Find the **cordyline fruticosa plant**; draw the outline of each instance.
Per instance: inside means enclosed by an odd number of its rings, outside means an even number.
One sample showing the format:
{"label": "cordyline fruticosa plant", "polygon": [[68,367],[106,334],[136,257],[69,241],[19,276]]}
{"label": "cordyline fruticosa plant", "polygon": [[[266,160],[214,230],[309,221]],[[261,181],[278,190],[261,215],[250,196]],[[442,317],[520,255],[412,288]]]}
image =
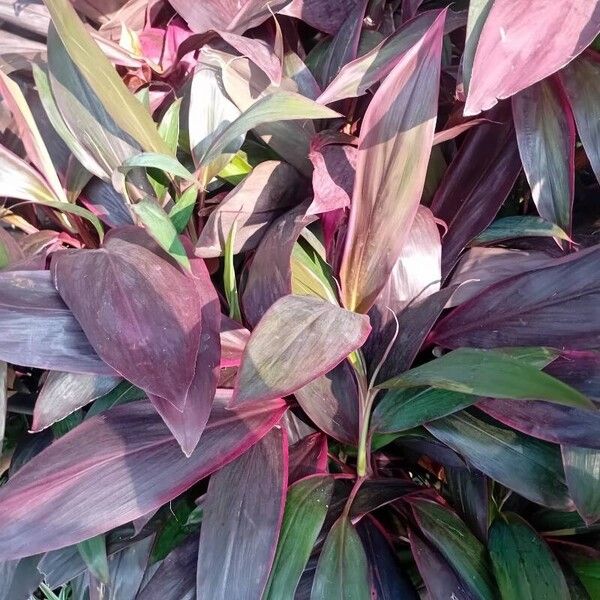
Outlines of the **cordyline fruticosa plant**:
{"label": "cordyline fruticosa plant", "polygon": [[600,167],[600,56],[593,45],[600,30],[600,1],[419,0],[129,0],[44,0],[44,5],[0,1],[1,104],[0,192],[5,198],[0,218],[0,437],[3,441],[0,495],[0,598],[297,600],[440,599],[600,599],[600,268],[597,228]]}

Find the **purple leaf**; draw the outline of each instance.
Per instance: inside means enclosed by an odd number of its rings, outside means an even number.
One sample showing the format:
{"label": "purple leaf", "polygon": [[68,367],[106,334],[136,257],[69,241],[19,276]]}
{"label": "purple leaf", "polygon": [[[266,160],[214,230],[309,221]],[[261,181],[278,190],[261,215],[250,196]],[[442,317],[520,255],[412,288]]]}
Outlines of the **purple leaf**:
{"label": "purple leaf", "polygon": [[300,406],[317,427],[338,441],[354,445],[358,442],[359,422],[359,398],[357,385],[352,368],[347,361],[343,361],[331,371],[295,391],[295,398]]}
{"label": "purple leaf", "polygon": [[557,76],[542,81],[526,89],[513,97],[512,105],[515,128],[521,159],[532,193],[532,197],[540,215],[547,220],[557,225],[569,234],[571,233],[571,214],[574,194],[575,156],[575,122],[563,87]]}
{"label": "purple leaf", "polygon": [[449,285],[457,286],[448,303],[447,308],[457,306],[471,299],[493,284],[517,274],[537,269],[552,264],[554,258],[544,252],[515,250],[504,248],[488,248],[476,247],[468,250],[461,258],[453,272]]}
{"label": "purple leaf", "polygon": [[575,60],[567,67],[560,72],[560,79],[564,86],[572,109],[580,138],[597,179],[600,180],[600,131],[597,125],[598,103],[598,78],[600,74],[600,65],[596,54],[591,52]]}
{"label": "purple leaf", "polygon": [[[286,407],[285,402],[278,400],[249,409],[226,409],[231,396],[229,390],[220,390],[217,394],[210,419],[198,446],[189,459],[184,456],[179,446],[150,403],[142,401],[120,406],[85,421],[32,459],[0,489],[0,516],[5,524],[0,533],[0,560],[16,558],[59,548],[82,541],[144,515],[170,501],[198,481],[239,456],[266,434],[281,417]],[[53,527],[41,527],[51,511]]]}
{"label": "purple leaf", "polygon": [[362,123],[354,189],[348,230],[340,274],[343,302],[348,309],[367,312],[386,283],[400,254],[417,211],[423,189],[436,121],[443,25],[446,14],[444,10],[417,44],[406,53],[380,87],[370,103]]}
{"label": "purple leaf", "polygon": [[362,0],[337,0],[335,3],[328,0],[292,0],[281,12],[282,14],[298,18],[315,28],[326,33],[335,34],[340,28],[344,22],[347,16]]}
{"label": "purple leaf", "polygon": [[318,432],[307,436],[297,442],[289,448],[289,485],[298,480],[311,475],[327,473],[328,455],[328,449],[327,436],[320,432]]}
{"label": "purple leaf", "polygon": [[[493,285],[457,308],[438,323],[431,335],[431,341],[448,348],[467,346],[490,348],[505,346],[547,346],[556,348],[587,349],[600,349],[600,320],[592,317],[597,314],[600,295],[600,281],[596,275],[600,248],[596,246],[554,261],[551,265],[508,278]],[[581,315],[590,315],[589,319],[582,320]]]}
{"label": "purple leaf", "polygon": [[196,247],[196,254],[204,258],[222,256],[229,233],[235,226],[234,253],[251,250],[256,247],[269,224],[281,214],[298,203],[302,180],[298,172],[288,164],[276,161],[267,161],[260,164],[234,189],[220,203],[210,215],[199,237]]}
{"label": "purple leaf", "polygon": [[242,355],[245,347],[250,337],[250,332],[244,327],[235,321],[221,314],[221,330],[220,334],[221,350],[221,367],[237,366],[241,361]]}
{"label": "purple leaf", "polygon": [[169,0],[169,2],[188,24],[191,30],[197,33],[203,33],[213,29],[215,30],[230,31],[240,34],[251,28],[256,27],[269,18],[273,13],[277,13],[291,1],[289,0],[276,0],[269,2],[262,0],[245,0],[241,2],[237,0],[204,0],[200,2],[193,0]]}
{"label": "purple leaf", "polygon": [[[253,332],[244,352],[238,375],[232,405],[262,402],[290,394],[308,383],[327,373],[363,344],[370,330],[368,317],[349,312],[322,300],[310,297],[289,295],[277,300],[265,314]],[[324,347],[329,348],[325,355],[319,350]]]}
{"label": "purple leaf", "polygon": [[404,600],[418,600],[419,596],[399,562],[392,544],[381,525],[373,519],[367,518],[360,521],[357,530],[366,552],[371,576],[373,597],[379,600],[394,600],[400,598]]}
{"label": "purple leaf", "polygon": [[355,177],[357,157],[358,152],[356,147],[345,142],[346,138],[335,138],[321,134],[312,140],[309,157],[314,167],[312,182],[314,196],[306,214],[319,214],[333,210],[350,206]]}
{"label": "purple leaf", "polygon": [[307,202],[282,215],[269,227],[259,245],[248,271],[247,279],[242,299],[242,303],[247,321],[254,327],[274,302],[284,296],[292,293],[292,283],[291,258],[293,247],[305,226],[314,221],[315,217],[306,217]]}
{"label": "purple leaf", "polygon": [[0,590],[0,600],[28,600],[44,578],[37,568],[39,556],[33,556],[17,560],[0,562],[0,581],[2,581],[2,587]]}
{"label": "purple leaf", "polygon": [[441,554],[419,536],[411,529],[409,529],[409,537],[412,554],[428,591],[432,598],[452,598],[456,600],[479,600],[480,596],[473,593],[458,576]]}
{"label": "purple leaf", "polygon": [[57,421],[61,420],[73,412],[112,390],[121,380],[117,377],[90,374],[68,373],[55,371],[49,373],[36,400],[31,431],[37,432],[48,427]]}
{"label": "purple leaf", "polygon": [[241,597],[251,599],[261,597],[266,585],[274,557],[285,505],[288,474],[288,458],[287,437],[283,428],[275,427],[257,443],[242,455],[211,477],[204,506],[204,511],[198,556],[197,598],[226,599]]}
{"label": "purple leaf", "polygon": [[463,248],[492,222],[513,186],[521,169],[521,164],[513,128],[509,121],[508,106],[501,106],[489,115],[490,120],[496,121],[500,120],[503,124],[483,124],[468,133],[457,154],[448,168],[431,204],[431,210],[436,217],[446,222],[448,230],[443,240],[442,272],[445,277],[455,264]]}
{"label": "purple leaf", "polygon": [[[341,99],[360,96],[390,73],[402,57],[415,45],[420,41],[439,16],[440,11],[428,11],[409,21],[371,50],[344,66],[336,77],[318,99],[320,103],[328,104]],[[464,26],[464,15],[449,11],[444,26],[446,34],[459,27]]]}
{"label": "purple leaf", "polygon": [[47,271],[14,271],[0,273],[0,359],[13,363],[41,368],[80,373],[95,373],[101,375],[115,375],[114,371],[97,356],[79,325],[52,285],[51,274]]}
{"label": "purple leaf", "polygon": [[191,534],[182,544],[176,548],[165,558],[149,581],[140,591],[137,597],[140,600],[196,600],[196,571],[198,552],[198,542],[197,535]]}
{"label": "purple leaf", "polygon": [[600,4],[595,0],[568,0],[558,3],[545,0],[532,0],[521,10],[516,10],[512,0],[495,0],[483,26],[475,54],[468,94],[464,111],[464,115],[474,115],[495,105],[499,99],[505,99],[551,75],[566,65],[589,45],[600,31]]}
{"label": "purple leaf", "polygon": [[[142,246],[109,235],[102,249],[60,253],[54,256],[52,267],[56,288],[77,319],[98,355],[126,379],[151,394],[162,397],[181,411],[185,405],[188,391],[195,372],[197,356],[205,318],[193,279]],[[153,319],[147,318],[149,309]]]}
{"label": "purple leaf", "polygon": [[[208,271],[202,258],[191,258],[192,274],[197,293],[197,303],[201,308],[202,331],[197,352],[194,375],[187,393],[187,399],[181,412],[173,404],[164,398],[149,394],[149,398],[181,446],[184,453],[189,456],[197,445],[209,417],[219,378],[220,348],[220,338],[219,333],[221,316],[219,300]],[[188,249],[191,253],[191,243]]]}

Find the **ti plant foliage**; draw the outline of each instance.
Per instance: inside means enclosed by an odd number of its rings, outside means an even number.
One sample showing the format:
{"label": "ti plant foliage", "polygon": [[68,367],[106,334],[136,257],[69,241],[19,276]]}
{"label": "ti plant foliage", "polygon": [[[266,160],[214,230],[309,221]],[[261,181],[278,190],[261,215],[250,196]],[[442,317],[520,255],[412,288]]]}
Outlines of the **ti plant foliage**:
{"label": "ti plant foliage", "polygon": [[128,0],[0,0],[0,424],[0,599],[123,600],[597,600],[600,596],[600,133],[600,0]]}

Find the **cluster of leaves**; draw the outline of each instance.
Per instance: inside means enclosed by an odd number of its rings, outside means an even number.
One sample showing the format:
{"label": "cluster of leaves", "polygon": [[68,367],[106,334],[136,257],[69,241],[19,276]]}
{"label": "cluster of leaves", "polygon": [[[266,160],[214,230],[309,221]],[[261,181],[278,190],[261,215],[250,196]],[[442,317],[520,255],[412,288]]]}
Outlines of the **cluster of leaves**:
{"label": "cluster of leaves", "polygon": [[0,4],[0,194],[6,198],[0,213],[0,599],[107,599],[390,600],[394,598],[580,600],[600,598],[600,244],[596,244],[600,169],[600,57],[594,43],[600,29],[600,1],[420,0],[44,0],[44,5],[2,0]]}

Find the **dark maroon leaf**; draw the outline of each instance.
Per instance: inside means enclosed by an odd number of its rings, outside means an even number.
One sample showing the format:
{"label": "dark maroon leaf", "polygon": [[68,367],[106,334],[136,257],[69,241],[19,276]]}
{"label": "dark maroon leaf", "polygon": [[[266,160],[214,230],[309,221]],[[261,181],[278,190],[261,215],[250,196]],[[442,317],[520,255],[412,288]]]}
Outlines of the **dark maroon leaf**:
{"label": "dark maroon leaf", "polygon": [[52,283],[50,271],[14,271],[0,273],[0,359],[16,364],[80,373],[93,373],[101,375],[115,375],[115,371],[100,359],[91,346],[81,328],[71,312],[61,299]]}
{"label": "dark maroon leaf", "polygon": [[372,480],[365,481],[357,493],[351,506],[350,514],[353,518],[362,516],[396,500],[409,493],[416,491],[418,488],[412,481],[401,479],[393,479]]}
{"label": "dark maroon leaf", "polygon": [[118,193],[112,185],[98,178],[94,177],[87,185],[84,189],[81,196],[81,200],[84,205],[99,218],[109,226],[114,227],[129,225],[133,225],[133,220],[128,208],[125,200],[122,195]]}
{"label": "dark maroon leaf", "polygon": [[228,600],[232,598],[260,598],[266,586],[275,552],[285,505],[288,474],[288,458],[287,437],[283,428],[275,427],[257,443],[237,459],[211,477],[205,502],[198,556],[197,585],[197,597]]}
{"label": "dark maroon leaf", "polygon": [[149,581],[140,591],[137,597],[140,600],[196,600],[196,569],[198,554],[198,536],[191,534],[182,544],[176,548],[165,558]]}
{"label": "dark maroon leaf", "polygon": [[327,473],[328,449],[327,436],[319,432],[307,436],[297,442],[289,448],[289,469],[288,482],[291,484],[298,480],[310,475]]}
{"label": "dark maroon leaf", "polygon": [[302,408],[318,428],[339,441],[352,444],[357,443],[359,428],[359,401],[358,390],[352,368],[347,361],[343,362],[325,375],[316,379],[295,392],[296,399]]}
{"label": "dark maroon leaf", "polygon": [[165,399],[180,410],[185,406],[188,391],[194,375],[204,320],[194,281],[169,263],[143,247],[116,237],[108,237],[102,249],[67,252],[55,255],[52,265],[55,284],[61,296],[72,311],[99,356],[125,378],[149,393]]}
{"label": "dark maroon leaf", "polygon": [[[520,274],[496,283],[456,309],[438,323],[431,335],[432,341],[445,347],[473,346],[483,348],[491,348],[505,346],[545,346],[583,350],[600,348],[600,319],[594,317],[598,312],[598,301],[600,297],[600,281],[597,276],[597,266],[600,255],[600,247],[596,246],[556,260],[549,266]],[[580,315],[589,315],[588,319],[582,319]]]}
{"label": "dark maroon leaf", "polygon": [[292,16],[302,20],[313,27],[330,34],[335,34],[342,25],[348,14],[362,0],[339,0],[335,2],[331,2],[328,0],[294,0],[280,12],[286,15]]}
{"label": "dark maroon leaf", "polygon": [[371,575],[372,587],[372,593],[374,600],[395,600],[399,598],[406,600],[418,600],[419,597],[409,578],[403,571],[390,541],[386,536],[384,528],[374,519],[367,518],[360,521],[357,530],[366,552]]}
{"label": "dark maroon leaf", "polygon": [[441,554],[411,529],[409,529],[409,537],[413,556],[430,595],[432,599],[452,598],[458,600],[480,600],[479,596],[473,593],[460,579]]}
{"label": "dark maroon leaf", "polygon": [[[0,532],[0,560],[16,558],[54,549],[79,542],[144,515],[171,500],[195,483],[240,455],[265,435],[281,417],[286,407],[281,400],[265,403],[259,407],[232,410],[225,408],[231,397],[230,390],[220,390],[216,397],[211,417],[199,444],[190,458],[186,458],[151,404],[143,401],[120,406],[85,421],[30,461],[0,489],[0,515],[5,525]],[[50,512],[53,516],[53,526],[49,528],[40,527]]]}
{"label": "dark maroon leaf", "polygon": [[436,217],[446,222],[448,230],[443,240],[442,271],[444,276],[448,275],[464,247],[491,223],[513,186],[521,169],[521,163],[513,127],[510,118],[509,106],[501,106],[488,114],[489,120],[501,122],[480,125],[468,133],[458,153],[448,168],[431,204],[431,209]]}
{"label": "dark maroon leaf", "polygon": [[273,303],[280,298],[292,293],[291,270],[291,256],[293,248],[303,228],[316,218],[306,216],[307,203],[304,203],[276,219],[266,232],[258,247],[252,262],[248,270],[248,276],[242,299],[245,317],[251,325],[255,326]]}

